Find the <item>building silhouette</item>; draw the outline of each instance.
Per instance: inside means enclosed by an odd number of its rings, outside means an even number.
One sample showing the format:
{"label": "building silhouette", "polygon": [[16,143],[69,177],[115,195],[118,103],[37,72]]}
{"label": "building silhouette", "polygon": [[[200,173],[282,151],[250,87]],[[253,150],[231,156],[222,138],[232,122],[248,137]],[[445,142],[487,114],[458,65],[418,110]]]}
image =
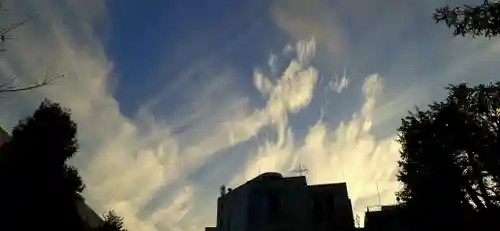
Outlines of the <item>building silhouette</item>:
{"label": "building silhouette", "polygon": [[227,189],[221,186],[221,194],[217,202],[217,219],[215,227],[207,227],[205,231],[279,231],[283,230],[290,231],[301,231],[308,230],[321,231],[334,230],[345,231],[354,230],[354,220],[351,202],[348,196],[346,183],[315,185],[308,185],[305,176],[285,177],[279,173],[268,172],[264,173],[234,189]]}
{"label": "building silhouette", "polygon": [[409,227],[407,221],[403,215],[401,207],[397,205],[384,205],[382,206],[376,206],[368,207],[365,215],[364,230],[369,231],[402,231],[409,230]]}
{"label": "building silhouette", "polygon": [[101,216],[98,215],[85,201],[85,199],[81,194],[77,193],[78,199],[76,202],[76,207],[79,215],[83,222],[86,226],[86,230],[94,230],[100,227],[104,224],[104,221]]}

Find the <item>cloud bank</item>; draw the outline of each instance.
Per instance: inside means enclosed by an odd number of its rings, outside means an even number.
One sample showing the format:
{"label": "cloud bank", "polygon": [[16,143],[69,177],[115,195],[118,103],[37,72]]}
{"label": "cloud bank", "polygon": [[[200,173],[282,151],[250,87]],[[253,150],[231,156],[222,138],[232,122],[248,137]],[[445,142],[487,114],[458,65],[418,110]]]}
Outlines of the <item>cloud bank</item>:
{"label": "cloud bank", "polygon": [[[110,76],[114,63],[108,56],[95,25],[106,23],[107,10],[101,1],[47,1],[43,3],[34,1],[14,1],[5,6],[13,9],[6,16],[6,22],[16,21],[35,12],[41,16],[15,31],[15,35],[26,39],[8,43],[8,54],[0,58],[0,81],[19,75],[20,84],[32,81],[49,69],[55,74],[64,73],[66,77],[49,86],[34,91],[7,96],[0,101],[0,125],[9,129],[20,119],[31,113],[44,97],[48,97],[70,108],[78,125],[81,149],[75,161],[88,185],[85,195],[89,203],[100,212],[111,209],[122,215],[129,230],[199,230],[215,222],[216,201],[219,185],[224,184],[234,187],[264,171],[278,171],[289,174],[299,161],[310,169],[307,178],[310,183],[347,182],[355,210],[361,214],[367,205],[394,202],[394,192],[399,187],[394,178],[399,147],[395,140],[395,129],[401,116],[415,104],[421,105],[444,94],[442,87],[451,82],[462,80],[484,81],[494,79],[500,48],[497,41],[442,39],[443,34],[432,35],[429,43],[423,45],[408,38],[402,42],[394,38],[404,27],[394,26],[392,37],[384,38],[385,30],[369,30],[363,39],[346,39],[362,25],[353,19],[348,26],[339,11],[356,8],[359,1],[342,1],[336,5],[322,0],[306,1],[274,1],[269,11],[273,23],[291,42],[275,49],[282,53],[270,55],[267,68],[256,65],[253,74],[247,75],[231,67],[216,71],[195,67],[207,77],[203,84],[184,82],[174,94],[181,92],[189,96],[186,102],[165,102],[159,97],[147,103],[133,116],[126,117],[119,108],[128,102],[118,102],[113,93],[117,77]],[[173,116],[165,117],[154,112],[151,105],[166,108]],[[378,29],[395,19],[383,17],[375,21]],[[336,77],[338,66],[349,70],[349,76]],[[390,44],[401,42],[402,51],[386,45],[385,39],[391,39]],[[444,47],[442,54],[418,52]],[[405,1],[396,5],[405,10],[411,4]],[[398,13],[402,20],[411,23],[411,18]],[[429,1],[423,1],[424,8],[433,9]],[[440,65],[431,66],[423,56]],[[247,85],[241,87],[241,80],[249,80]],[[333,91],[318,90],[326,86]],[[369,9],[363,17],[371,17]],[[384,53],[379,49],[396,50]],[[380,54],[385,57],[374,60]],[[285,63],[283,69],[277,63]]]}

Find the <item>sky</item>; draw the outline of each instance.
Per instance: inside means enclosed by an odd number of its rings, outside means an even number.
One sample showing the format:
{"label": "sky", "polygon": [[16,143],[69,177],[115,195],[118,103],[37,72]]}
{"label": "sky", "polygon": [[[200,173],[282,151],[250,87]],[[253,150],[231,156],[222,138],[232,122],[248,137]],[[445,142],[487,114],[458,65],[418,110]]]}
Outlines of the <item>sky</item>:
{"label": "sky", "polygon": [[215,223],[216,203],[220,186],[236,187],[262,172],[277,171],[287,176],[297,175],[291,171],[300,163],[308,168],[307,181],[312,184],[346,181],[355,212],[362,216],[367,206],[395,203],[394,193],[399,187],[396,178],[399,149],[396,132],[401,118],[416,107],[445,99],[447,85],[465,82],[476,84],[499,80],[500,42],[496,39],[452,37],[451,30],[431,20],[434,9],[445,4],[481,3],[483,1],[401,0],[257,0],[253,1],[237,0],[203,1],[188,0],[148,1],[116,0],[78,0],[4,1],[1,26],[35,15],[35,19],[13,31],[11,35],[22,39],[9,40],[3,45],[8,51],[0,57],[0,81],[7,81],[15,76],[18,85],[29,84],[45,75],[65,75],[48,86],[31,91],[3,96],[0,100],[0,126],[10,130],[21,119],[31,114],[44,98],[48,98],[70,109],[78,126],[79,152],[72,161],[79,169],[87,186],[84,194],[88,203],[100,213],[112,209],[125,218],[127,230],[162,231],[196,231]]}

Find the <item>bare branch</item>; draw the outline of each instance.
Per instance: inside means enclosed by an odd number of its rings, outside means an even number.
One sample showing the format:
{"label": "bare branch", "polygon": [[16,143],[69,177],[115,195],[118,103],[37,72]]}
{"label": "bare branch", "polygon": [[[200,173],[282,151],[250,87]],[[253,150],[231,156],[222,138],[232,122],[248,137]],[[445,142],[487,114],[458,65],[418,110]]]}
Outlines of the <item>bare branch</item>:
{"label": "bare branch", "polygon": [[7,33],[20,26],[32,20],[36,16],[29,16],[29,17],[19,22],[13,23],[8,26],[1,29],[0,30],[0,35],[3,36],[7,34]]}
{"label": "bare branch", "polygon": [[15,85],[15,80],[19,78],[17,77],[16,77],[12,79],[8,83],[0,84],[0,94],[5,93],[9,93],[26,91],[45,86],[51,83],[55,80],[59,78],[64,77],[64,74],[54,76],[50,75],[51,68],[46,73],[41,81],[38,81],[34,84],[26,86],[20,87],[19,87]]}
{"label": "bare branch", "polygon": [[[51,83],[56,79],[65,76],[61,75],[53,76],[49,75],[50,68],[46,73],[41,81],[39,80],[34,84],[29,85],[25,86],[17,86],[15,83],[18,77],[13,78],[6,83],[0,83],[0,94],[27,91],[41,87],[45,86]],[[7,49],[3,47],[4,43],[8,40],[16,39],[20,39],[22,37],[15,37],[7,36],[8,33],[17,28],[34,19],[36,15],[34,16],[30,16],[21,21],[14,23],[0,29],[0,54],[6,53]],[[0,7],[3,12],[9,9],[3,9],[0,3]]]}
{"label": "bare branch", "polygon": [[3,47],[3,46],[7,39],[8,40],[16,39],[20,39],[20,37],[13,37],[7,36],[8,33],[13,30],[34,19],[35,16],[31,16],[19,22],[13,23],[6,27],[0,28],[0,53],[6,52],[8,50],[7,49]]}

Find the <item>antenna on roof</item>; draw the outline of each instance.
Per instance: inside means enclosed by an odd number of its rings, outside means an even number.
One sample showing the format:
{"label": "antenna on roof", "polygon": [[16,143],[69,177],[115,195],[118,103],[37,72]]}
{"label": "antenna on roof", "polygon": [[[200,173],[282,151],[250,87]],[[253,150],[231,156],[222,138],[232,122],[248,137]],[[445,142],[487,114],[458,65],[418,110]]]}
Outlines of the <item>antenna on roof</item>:
{"label": "antenna on roof", "polygon": [[221,197],[225,195],[226,193],[226,186],[224,185],[223,184],[220,188],[220,195]]}
{"label": "antenna on roof", "polygon": [[304,175],[307,174],[308,170],[308,169],[299,162],[298,164],[298,168],[294,170],[291,171],[294,172],[298,172],[299,174],[299,176],[303,176],[304,173]]}
{"label": "antenna on roof", "polygon": [[380,193],[378,185],[378,182],[374,183],[376,184],[377,193],[380,207],[382,205],[381,200]]}

